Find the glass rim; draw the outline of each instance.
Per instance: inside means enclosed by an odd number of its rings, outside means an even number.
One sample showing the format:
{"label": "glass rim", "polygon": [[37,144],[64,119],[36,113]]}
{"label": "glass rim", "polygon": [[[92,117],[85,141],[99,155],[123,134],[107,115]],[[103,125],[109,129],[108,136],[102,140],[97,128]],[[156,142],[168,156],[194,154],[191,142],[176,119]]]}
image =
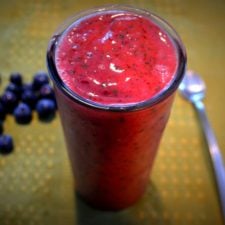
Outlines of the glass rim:
{"label": "glass rim", "polygon": [[[101,7],[94,8],[77,13],[74,17],[71,17],[62,24],[57,30],[53,36],[50,40],[47,51],[47,66],[49,73],[51,79],[56,86],[68,97],[72,100],[79,104],[95,109],[103,110],[108,111],[124,111],[126,112],[139,110],[150,107],[162,101],[174,93],[178,87],[184,75],[186,67],[186,61],[187,61],[185,48],[179,36],[172,26],[166,21],[157,15],[149,11],[136,7],[119,4],[115,5],[109,5]],[[178,63],[173,79],[169,82],[168,86],[154,96],[146,100],[138,102],[132,103],[105,104],[96,102],[85,98],[77,94],[73,91],[63,82],[58,73],[55,62],[55,51],[57,46],[57,42],[60,37],[64,34],[74,22],[82,18],[91,14],[95,14],[110,11],[114,11],[112,10],[129,12],[144,16],[151,19],[158,26],[165,31],[173,43],[176,50]]]}

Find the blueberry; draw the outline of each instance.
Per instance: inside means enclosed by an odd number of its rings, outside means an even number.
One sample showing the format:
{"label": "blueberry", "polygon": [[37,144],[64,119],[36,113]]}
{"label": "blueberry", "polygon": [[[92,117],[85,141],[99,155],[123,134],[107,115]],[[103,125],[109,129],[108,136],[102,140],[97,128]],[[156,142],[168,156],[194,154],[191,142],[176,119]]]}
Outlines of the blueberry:
{"label": "blueberry", "polygon": [[14,147],[13,140],[11,136],[9,135],[1,135],[0,138],[0,153],[3,154],[8,154],[12,152]]}
{"label": "blueberry", "polygon": [[6,115],[6,111],[4,105],[3,106],[2,102],[0,102],[0,120],[4,120]]}
{"label": "blueberry", "polygon": [[19,97],[21,93],[22,90],[20,86],[17,86],[17,85],[13,83],[9,83],[7,87],[6,86],[5,91],[9,91],[14,93],[15,94]]}
{"label": "blueberry", "polygon": [[23,102],[19,103],[17,107],[15,109],[13,113],[14,116],[17,123],[22,124],[26,124],[30,123],[30,122],[32,118],[32,112],[29,106],[25,103],[21,103]]}
{"label": "blueberry", "polygon": [[7,112],[12,113],[15,107],[17,106],[18,102],[18,98],[14,93],[9,91],[5,91],[1,97],[1,101],[6,111]]}
{"label": "blueberry", "polygon": [[26,90],[22,93],[21,99],[24,103],[28,104],[31,108],[32,109],[34,109],[37,101],[37,97],[35,93],[31,90],[28,89]]}
{"label": "blueberry", "polygon": [[36,106],[36,110],[40,119],[44,120],[53,118],[55,114],[55,108],[56,110],[54,100],[48,99],[42,99],[38,101]]}
{"label": "blueberry", "polygon": [[52,99],[54,100],[55,98],[54,91],[51,85],[47,84],[46,84],[42,86],[39,92],[39,97],[42,98]]}
{"label": "blueberry", "polygon": [[36,91],[40,90],[40,89],[44,84],[48,84],[49,82],[49,78],[47,73],[42,71],[39,72],[38,72],[34,75],[33,82],[33,89]]}
{"label": "blueberry", "polygon": [[22,75],[21,74],[17,72],[12,72],[14,73],[11,73],[10,77],[10,81],[16,85],[19,86],[23,85],[22,84]]}

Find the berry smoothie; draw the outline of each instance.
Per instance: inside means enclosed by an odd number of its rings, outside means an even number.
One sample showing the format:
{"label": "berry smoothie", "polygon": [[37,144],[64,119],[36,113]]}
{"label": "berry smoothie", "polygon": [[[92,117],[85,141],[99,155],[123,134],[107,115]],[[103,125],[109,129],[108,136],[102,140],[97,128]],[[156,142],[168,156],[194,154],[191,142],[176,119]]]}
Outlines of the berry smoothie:
{"label": "berry smoothie", "polygon": [[129,7],[111,8],[100,10],[83,15],[77,19],[53,39],[47,56],[49,71],[55,83],[56,96],[66,141],[76,183],[76,190],[85,201],[95,207],[107,210],[118,210],[129,206],[136,202],[143,194],[149,181],[149,176],[162,134],[169,116],[175,91],[183,74],[185,66],[185,53],[177,39],[165,29],[166,24],[160,26],[158,20],[145,11],[138,11]]}

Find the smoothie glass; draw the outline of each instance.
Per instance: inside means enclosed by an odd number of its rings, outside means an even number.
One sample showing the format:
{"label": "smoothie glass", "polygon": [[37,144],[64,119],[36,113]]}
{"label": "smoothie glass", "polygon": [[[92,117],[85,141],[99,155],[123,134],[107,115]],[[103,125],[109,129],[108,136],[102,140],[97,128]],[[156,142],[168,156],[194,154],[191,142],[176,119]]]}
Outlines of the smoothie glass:
{"label": "smoothie glass", "polygon": [[[128,6],[118,5],[112,5],[83,12],[76,15],[61,26],[52,38],[49,44],[47,55],[47,64],[51,78],[54,84],[57,101],[67,147],[75,180],[75,187],[79,195],[88,203],[94,207],[105,210],[119,210],[127,207],[133,204],[139,200],[143,194],[149,181],[150,173],[164,129],[168,120],[175,92],[184,74],[186,63],[186,55],[184,47],[180,39],[174,30],[163,20],[157,16],[147,11]],[[146,100],[133,104],[124,104],[112,105],[95,102],[78,95],[69,88],[62,80],[56,66],[55,54],[59,40],[69,26],[75,21],[88,15],[107,11],[108,10],[114,11],[123,10],[132,13],[143,15],[147,17],[161,28],[170,38],[174,45],[177,56],[177,66],[174,78],[167,87],[154,96]]]}

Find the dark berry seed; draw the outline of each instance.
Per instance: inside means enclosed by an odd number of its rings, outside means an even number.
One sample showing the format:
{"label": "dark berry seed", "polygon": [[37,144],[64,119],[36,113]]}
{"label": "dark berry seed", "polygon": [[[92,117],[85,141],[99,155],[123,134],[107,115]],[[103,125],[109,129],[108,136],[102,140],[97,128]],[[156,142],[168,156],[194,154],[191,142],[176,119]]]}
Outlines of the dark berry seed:
{"label": "dark berry seed", "polygon": [[26,124],[30,123],[30,122],[32,118],[32,112],[30,108],[27,104],[23,103],[20,103],[15,109],[13,113],[14,116],[17,123],[22,124]]}
{"label": "dark berry seed", "polygon": [[37,101],[37,97],[35,93],[31,90],[28,89],[26,90],[22,93],[21,99],[24,103],[28,104],[31,108],[32,109],[34,109]]}
{"label": "dark berry seed", "polygon": [[36,108],[39,118],[44,120],[47,119],[52,118],[55,114],[56,107],[55,104],[54,100],[48,99],[42,99],[37,102]]}
{"label": "dark berry seed", "polygon": [[111,93],[107,90],[104,90],[103,93],[104,96],[107,96]]}
{"label": "dark berry seed", "polygon": [[49,82],[48,74],[45,72],[39,71],[41,72],[39,72],[35,74],[33,79],[33,83],[32,85],[34,90],[37,91],[45,84],[48,84]]}
{"label": "dark berry seed", "polygon": [[120,123],[124,123],[125,122],[125,118],[124,117],[120,117],[119,120]]}
{"label": "dark berry seed", "polygon": [[0,120],[4,120],[6,115],[6,111],[4,105],[3,106],[2,102],[0,102]]}
{"label": "dark berry seed", "polygon": [[80,81],[83,85],[84,84],[88,85],[89,83],[89,81],[87,80],[82,80]]}
{"label": "dark berry seed", "polygon": [[14,147],[13,140],[11,136],[9,135],[1,135],[0,138],[0,153],[3,154],[8,154],[12,152]]}
{"label": "dark berry seed", "polygon": [[22,75],[21,74],[17,72],[12,72],[14,73],[11,73],[10,77],[10,81],[16,85],[19,86],[23,85],[22,84]]}
{"label": "dark berry seed", "polygon": [[5,91],[1,97],[1,101],[6,111],[7,112],[12,113],[14,109],[17,105],[18,103],[18,99],[16,95],[12,92],[8,91]]}
{"label": "dark berry seed", "polygon": [[42,98],[54,99],[55,98],[53,88],[48,84],[46,84],[42,86],[39,92],[39,97]]}

